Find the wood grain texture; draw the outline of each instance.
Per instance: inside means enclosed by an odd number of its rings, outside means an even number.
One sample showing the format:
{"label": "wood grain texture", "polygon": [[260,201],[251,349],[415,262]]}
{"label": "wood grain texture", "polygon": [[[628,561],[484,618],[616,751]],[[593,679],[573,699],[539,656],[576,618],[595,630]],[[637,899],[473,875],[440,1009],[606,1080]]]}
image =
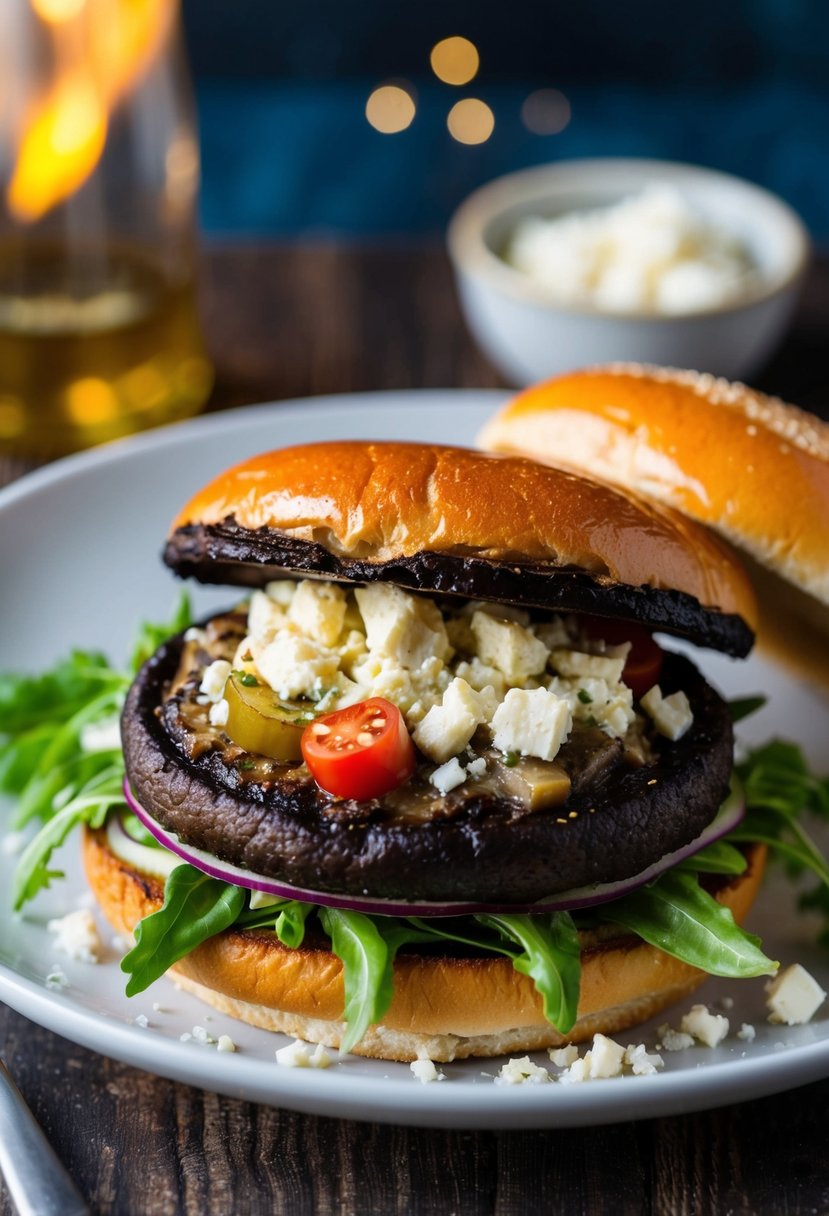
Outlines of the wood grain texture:
{"label": "wood grain texture", "polygon": [[[539,1214],[696,1216],[829,1212],[829,1081],[761,1101],[696,1115],[576,1131],[477,1133],[392,1128],[305,1116],[220,1097],[151,1076],[75,1046],[0,1006],[0,1046],[25,1096],[95,1213],[117,1216],[258,1216],[269,1212],[287,1216],[535,1216]],[[393,388],[496,385],[499,381],[464,331],[445,258],[437,248],[346,248],[336,245],[236,246],[211,249],[205,258],[204,321],[219,376],[210,409],[318,393]],[[823,260],[812,274],[791,338],[757,384],[827,416],[829,384],[824,348],[829,312],[829,261]],[[0,457],[0,485],[13,480],[32,466]],[[0,1216],[11,1216],[10,1201],[0,1185]]]}

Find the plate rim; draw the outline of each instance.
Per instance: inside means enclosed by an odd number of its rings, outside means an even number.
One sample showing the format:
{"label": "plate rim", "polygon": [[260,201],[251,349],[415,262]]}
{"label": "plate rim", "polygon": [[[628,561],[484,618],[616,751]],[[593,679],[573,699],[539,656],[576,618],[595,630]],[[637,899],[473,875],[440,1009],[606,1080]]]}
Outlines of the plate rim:
{"label": "plate rim", "polygon": [[[614,1078],[577,1086],[503,1086],[488,1095],[490,1085],[423,1085],[413,1077],[389,1078],[349,1072],[347,1058],[331,1071],[283,1068],[263,1072],[259,1057],[242,1053],[211,1057],[208,1070],[203,1052],[192,1051],[166,1035],[157,1035],[104,1010],[89,1008],[61,991],[49,990],[0,959],[0,1001],[54,1033],[98,1053],[167,1078],[223,1094],[315,1114],[403,1125],[470,1129],[543,1128],[598,1125],[714,1108],[788,1089],[829,1076],[829,1038],[775,1050],[749,1059],[729,1058],[648,1077]],[[392,397],[402,406],[436,405],[449,399],[475,409],[493,409],[509,395],[509,390],[432,388],[351,392],[265,402],[184,421],[65,458],[31,472],[0,490],[0,514],[28,497],[99,469],[195,438],[208,440],[261,419],[262,413],[296,415],[339,418],[350,409],[378,408]],[[478,1062],[483,1073],[494,1062],[482,1057]]]}

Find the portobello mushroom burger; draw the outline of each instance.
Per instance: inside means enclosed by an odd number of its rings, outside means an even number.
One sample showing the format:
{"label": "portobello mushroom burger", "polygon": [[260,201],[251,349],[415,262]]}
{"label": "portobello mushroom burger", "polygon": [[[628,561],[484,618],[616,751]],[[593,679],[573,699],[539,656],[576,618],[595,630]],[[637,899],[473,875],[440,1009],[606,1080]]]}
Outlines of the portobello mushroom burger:
{"label": "portobello mushroom burger", "polygon": [[140,670],[126,698],[121,724],[129,810],[85,835],[88,880],[110,922],[137,939],[124,964],[136,992],[172,965],[177,982],[225,1012],[267,1028],[379,1058],[444,1060],[560,1045],[638,1023],[690,991],[709,973],[744,976],[771,973],[775,966],[739,925],[757,892],[765,856],[761,846],[745,846],[736,866],[716,862],[742,814],[739,795],[732,786],[733,736],[729,708],[687,657],[655,642],[654,631],[740,657],[752,648],[755,606],[748,578],[727,547],[698,523],[634,495],[527,459],[432,445],[353,442],[308,445],[266,453],[229,470],[196,494],[173,523],[163,559],[179,576],[245,589],[246,599],[165,641]]}

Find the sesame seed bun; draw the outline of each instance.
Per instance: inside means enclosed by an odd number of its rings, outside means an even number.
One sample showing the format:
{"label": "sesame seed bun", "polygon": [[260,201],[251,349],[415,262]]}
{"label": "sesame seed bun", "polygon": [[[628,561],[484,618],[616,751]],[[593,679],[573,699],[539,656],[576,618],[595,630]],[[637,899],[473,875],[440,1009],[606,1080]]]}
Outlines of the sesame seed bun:
{"label": "sesame seed bun", "polygon": [[486,447],[503,453],[531,455],[540,461],[579,471],[668,505],[713,528],[740,551],[754,580],[761,607],[759,642],[811,676],[823,672],[829,684],[829,424],[811,414],[743,386],[698,373],[631,364],[617,364],[576,372],[536,385],[517,396],[487,424],[478,439]]}

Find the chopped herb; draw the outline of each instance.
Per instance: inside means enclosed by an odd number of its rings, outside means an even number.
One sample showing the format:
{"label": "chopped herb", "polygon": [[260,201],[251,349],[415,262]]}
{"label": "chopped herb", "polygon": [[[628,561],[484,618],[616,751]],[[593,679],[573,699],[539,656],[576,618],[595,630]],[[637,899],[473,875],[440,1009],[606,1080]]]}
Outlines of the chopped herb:
{"label": "chopped herb", "polygon": [[252,771],[255,767],[255,761],[251,760],[246,760],[239,763],[237,767],[241,771]]}
{"label": "chopped herb", "polygon": [[234,671],[233,674],[244,687],[254,687],[259,686],[260,680],[252,673],[244,671]]}
{"label": "chopped herb", "polygon": [[503,754],[502,763],[507,767],[514,767],[518,764],[519,758],[519,754],[514,751],[509,751]]}
{"label": "chopped herb", "polygon": [[583,704],[592,704],[593,699],[590,693],[585,688],[580,688],[577,694],[579,701]]}

